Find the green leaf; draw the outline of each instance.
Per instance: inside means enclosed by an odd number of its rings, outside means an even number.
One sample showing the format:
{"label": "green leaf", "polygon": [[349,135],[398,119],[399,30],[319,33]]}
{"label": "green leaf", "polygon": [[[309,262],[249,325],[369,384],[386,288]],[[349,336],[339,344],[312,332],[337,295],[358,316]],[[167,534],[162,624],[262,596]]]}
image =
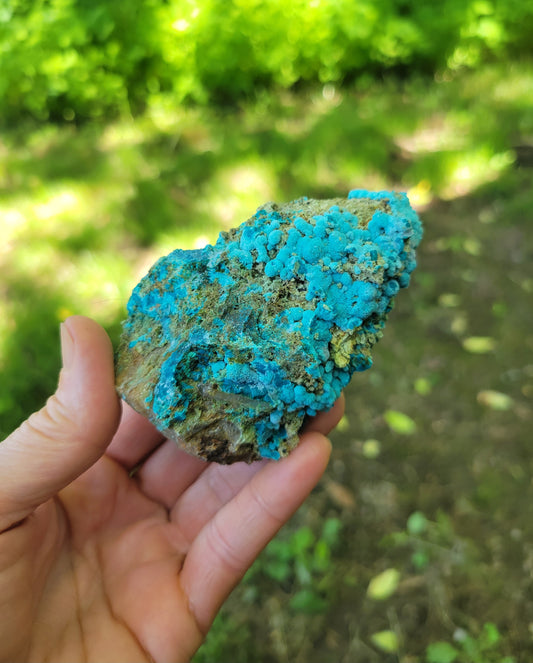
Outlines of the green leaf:
{"label": "green leaf", "polygon": [[501,639],[501,635],[496,625],[492,622],[488,622],[483,625],[483,630],[479,638],[480,645],[482,649],[489,649],[494,647]]}
{"label": "green leaf", "polygon": [[415,390],[419,395],[424,396],[428,395],[432,390],[432,386],[430,381],[426,378],[420,377],[415,380],[414,386]]}
{"label": "green leaf", "polygon": [[390,630],[385,630],[383,631],[377,632],[371,635],[371,640],[374,645],[381,650],[387,653],[397,653],[399,646],[399,641],[397,636],[395,632]]}
{"label": "green leaf", "polygon": [[496,345],[495,340],[491,337],[474,336],[463,339],[463,348],[469,352],[475,354],[486,354],[494,351]]}
{"label": "green leaf", "polygon": [[367,596],[374,600],[385,600],[394,594],[398,586],[400,579],[400,573],[397,569],[389,568],[371,579],[367,589]]}
{"label": "green leaf", "polygon": [[266,549],[266,553],[269,558],[274,558],[279,560],[288,561],[293,558],[293,554],[290,543],[285,541],[282,541],[278,539],[273,539],[268,545]]}
{"label": "green leaf", "polygon": [[266,574],[270,577],[278,582],[282,582],[288,578],[291,572],[291,567],[287,562],[280,560],[273,560],[266,563],[264,567]]}
{"label": "green leaf", "polygon": [[411,557],[411,561],[413,565],[416,569],[421,571],[427,568],[429,564],[430,560],[429,556],[425,551],[420,550],[413,553]]}
{"label": "green leaf", "polygon": [[406,528],[410,535],[419,535],[426,531],[428,527],[428,521],[426,517],[423,513],[419,511],[415,511],[407,518]]}
{"label": "green leaf", "polygon": [[475,238],[465,238],[463,244],[464,251],[472,256],[476,256],[480,255],[482,247],[480,242]]}
{"label": "green leaf", "polygon": [[304,558],[300,557],[295,560],[295,573],[298,580],[301,585],[310,585],[313,579],[312,574],[310,568],[310,559],[309,561],[306,555]]}
{"label": "green leaf", "polygon": [[364,457],[371,460],[376,458],[380,455],[381,451],[381,445],[379,441],[374,439],[367,439],[363,444],[362,448],[362,452]]}
{"label": "green leaf", "polygon": [[384,414],[384,418],[390,429],[398,434],[407,435],[413,434],[417,428],[416,422],[409,416],[401,412],[394,410],[387,410]]}
{"label": "green leaf", "polygon": [[455,293],[444,293],[439,296],[438,301],[438,305],[444,308],[454,308],[460,305],[461,299],[459,295]]}
{"label": "green leaf", "polygon": [[314,550],[313,559],[313,568],[317,571],[325,572],[329,567],[331,563],[331,552],[329,546],[325,540],[321,539],[317,543]]}
{"label": "green leaf", "polygon": [[456,660],[459,653],[452,645],[444,641],[439,641],[429,645],[426,650],[426,663],[454,663]]}
{"label": "green leaf", "polygon": [[508,312],[508,307],[506,303],[504,302],[495,302],[492,306],[492,312],[495,317],[501,318],[505,318]]}
{"label": "green leaf", "polygon": [[327,519],[324,523],[321,538],[331,547],[335,546],[339,542],[340,532],[343,526],[342,521],[338,518],[332,518]]}
{"label": "green leaf", "polygon": [[312,530],[308,527],[305,526],[300,528],[292,535],[291,540],[291,548],[294,554],[294,555],[298,555],[308,550],[312,546],[315,541],[315,536]]}
{"label": "green leaf", "polygon": [[506,394],[495,390],[482,390],[477,395],[477,399],[479,403],[496,411],[506,411],[512,408],[514,404],[513,398]]}
{"label": "green leaf", "polygon": [[290,600],[290,606],[294,611],[309,614],[316,614],[324,612],[327,609],[328,605],[326,601],[312,590],[306,589],[296,593]]}
{"label": "green leaf", "polygon": [[346,415],[343,415],[339,421],[336,427],[339,432],[346,432],[349,430],[350,426],[348,418]]}

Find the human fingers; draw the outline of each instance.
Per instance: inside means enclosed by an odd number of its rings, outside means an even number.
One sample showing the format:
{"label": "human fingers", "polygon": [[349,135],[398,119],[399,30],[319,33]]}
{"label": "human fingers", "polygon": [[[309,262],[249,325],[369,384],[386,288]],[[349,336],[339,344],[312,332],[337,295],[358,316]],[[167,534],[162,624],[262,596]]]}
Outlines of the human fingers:
{"label": "human fingers", "polygon": [[209,463],[191,455],[179,448],[173,440],[167,440],[144,462],[135,476],[143,493],[149,498],[158,502],[170,510],[184,491],[188,489],[206,469],[210,467]]}
{"label": "human fingers", "polygon": [[345,407],[345,398],[343,392],[341,395],[335,402],[330,410],[321,412],[307,421],[303,427],[303,431],[316,431],[321,433],[327,435],[333,430],[343,416]]}
{"label": "human fingers", "polygon": [[319,432],[307,432],[302,438],[302,443],[286,458],[281,461],[268,463],[245,485],[243,489],[212,518],[201,531],[193,543],[185,560],[181,575],[181,584],[189,599],[190,608],[203,632],[207,631],[222,603],[244,574],[258,554],[301,504],[316,484],[326,468],[331,449],[329,441]]}
{"label": "human fingers", "polygon": [[124,466],[127,470],[131,470],[148,455],[164,442],[164,435],[157,430],[145,417],[138,413],[125,402],[123,402],[123,411],[120,424],[106,452],[109,456]]}
{"label": "human fingers", "polygon": [[[207,521],[227,502],[239,491],[247,480],[260,469],[263,463],[257,463],[247,466],[243,463],[238,463],[230,467],[221,466],[216,464],[208,465],[202,461],[190,457],[184,452],[179,450],[173,442],[168,441],[153,454],[143,465],[138,475],[144,493],[163,504],[169,509],[173,507],[171,516],[175,522],[179,522],[188,540],[192,540]],[[341,396],[330,410],[319,414],[307,422],[303,431],[315,431],[327,435],[339,421],[344,411],[344,395]]]}
{"label": "human fingers", "polygon": [[216,514],[221,508],[233,499],[255,474],[257,474],[268,461],[264,460],[248,464],[241,462],[228,466],[219,465],[214,463],[209,466],[202,475],[177,501],[170,514],[171,520],[177,527],[186,545],[184,552],[202,529]]}
{"label": "human fingers", "polygon": [[103,454],[117,427],[120,414],[120,407],[114,384],[113,354],[110,341],[104,330],[95,322],[82,316],[73,316],[63,323],[61,330],[63,365],[57,391],[47,402],[44,408],[33,415],[0,444],[0,532],[22,520],[38,506],[60,490],[89,467]]}

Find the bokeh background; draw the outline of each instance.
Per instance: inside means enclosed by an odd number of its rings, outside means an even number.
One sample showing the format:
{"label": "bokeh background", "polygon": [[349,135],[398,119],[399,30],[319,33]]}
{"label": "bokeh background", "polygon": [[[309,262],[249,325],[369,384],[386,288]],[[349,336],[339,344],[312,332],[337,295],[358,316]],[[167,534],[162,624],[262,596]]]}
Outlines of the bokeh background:
{"label": "bokeh background", "polygon": [[531,450],[533,365],[533,5],[520,0],[236,0],[2,0],[0,10],[0,437],[8,434],[54,390],[59,366],[58,323],[72,313],[89,314],[105,326],[116,344],[130,290],[155,259],[173,249],[199,247],[250,216],[264,201],[345,195],[351,188],[407,190],[427,229],[411,287],[400,294],[370,371],[356,376],[347,391],[347,412],[334,436],[333,456],[326,477],[299,513],[260,557],[221,613],[195,662],[328,663],[520,663],[533,661],[533,454]]}

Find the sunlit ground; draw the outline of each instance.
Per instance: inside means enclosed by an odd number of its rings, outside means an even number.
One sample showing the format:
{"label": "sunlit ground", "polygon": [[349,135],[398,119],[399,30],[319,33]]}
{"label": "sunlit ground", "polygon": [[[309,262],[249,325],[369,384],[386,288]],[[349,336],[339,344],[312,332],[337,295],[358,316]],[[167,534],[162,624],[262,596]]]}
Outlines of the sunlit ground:
{"label": "sunlit ground", "polygon": [[[533,239],[533,65],[520,63],[403,84],[391,80],[342,90],[330,86],[297,94],[284,92],[232,111],[151,106],[144,117],[105,125],[17,128],[0,136],[0,372],[0,433],[7,434],[54,389],[59,362],[57,324],[71,313],[84,313],[102,322],[116,342],[130,290],[157,257],[174,249],[199,247],[252,214],[264,201],[342,195],[353,187],[406,189],[427,226],[418,269],[409,291],[400,295],[370,372],[355,377],[348,391],[347,415],[335,437],[336,445],[328,476],[289,531],[261,561],[230,604],[198,661],[227,660],[230,651],[235,661],[394,661],[426,663],[449,661],[523,661],[533,659],[533,606],[528,592],[533,586],[532,469],[527,430],[531,428],[533,388]],[[430,644],[441,643],[442,659],[428,651]]]}

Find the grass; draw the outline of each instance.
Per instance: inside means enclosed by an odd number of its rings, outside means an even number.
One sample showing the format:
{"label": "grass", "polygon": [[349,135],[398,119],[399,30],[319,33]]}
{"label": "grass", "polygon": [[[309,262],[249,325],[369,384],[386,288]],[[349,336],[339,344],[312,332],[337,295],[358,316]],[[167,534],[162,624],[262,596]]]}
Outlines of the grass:
{"label": "grass", "polygon": [[[18,127],[2,134],[0,145],[0,268],[0,432],[6,435],[54,390],[59,362],[57,323],[71,313],[85,313],[102,322],[116,342],[130,290],[154,259],[174,248],[199,246],[248,216],[264,201],[341,194],[354,187],[407,189],[425,221],[426,233],[412,287],[399,297],[370,371],[356,376],[347,391],[347,415],[334,437],[334,454],[326,477],[293,521],[264,553],[224,608],[196,661],[230,660],[307,663],[334,661],[433,663],[455,656],[462,663],[484,660],[520,663],[533,658],[533,607],[530,600],[533,567],[532,460],[527,430],[531,427],[533,387],[533,316],[531,312],[533,237],[533,64],[518,62],[436,80],[384,81],[347,89],[325,88],[267,95],[252,104],[231,110],[151,107],[142,118],[101,125]],[[367,590],[372,581],[386,571],[395,581],[379,601]],[[340,522],[335,541],[324,537],[324,526]]]}

